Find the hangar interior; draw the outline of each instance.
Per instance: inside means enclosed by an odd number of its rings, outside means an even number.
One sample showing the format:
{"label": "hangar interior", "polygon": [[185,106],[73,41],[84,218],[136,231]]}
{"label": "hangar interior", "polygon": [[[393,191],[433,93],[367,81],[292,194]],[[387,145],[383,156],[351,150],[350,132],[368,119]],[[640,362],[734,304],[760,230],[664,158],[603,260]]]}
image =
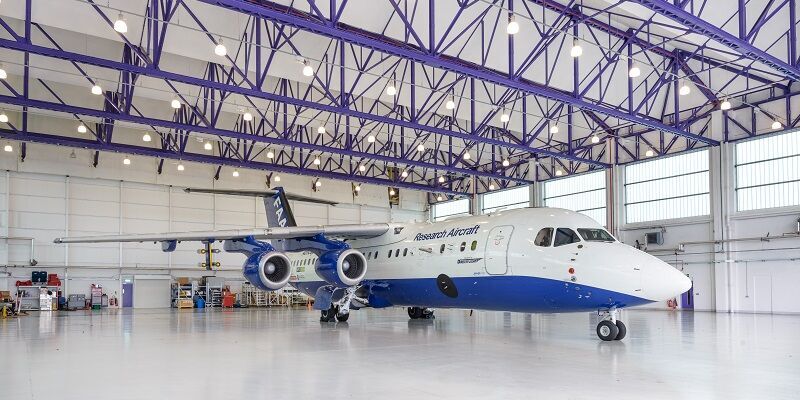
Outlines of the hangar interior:
{"label": "hangar interior", "polygon": [[[382,364],[366,374],[383,385],[386,397],[519,397],[533,382],[543,396],[589,399],[603,385],[623,399],[657,387],[654,398],[792,398],[800,391],[797,335],[800,331],[800,302],[795,294],[800,275],[800,74],[795,0],[628,0],[478,0],[474,1],[374,0],[7,0],[0,2],[0,290],[0,302],[28,314],[0,319],[0,350],[14,364],[28,367],[0,375],[0,389],[16,398],[35,398],[61,386],[67,399],[85,395],[62,369],[71,358],[85,364],[103,356],[93,345],[111,347],[107,361],[120,369],[98,373],[110,391],[125,373],[154,383],[146,388],[124,385],[120,398],[264,396],[266,386],[254,369],[272,374],[270,393],[304,398],[324,393],[365,399],[382,392],[364,383],[346,385],[335,371],[338,362]],[[265,191],[281,187],[290,194],[337,203],[289,202],[298,226],[451,221],[467,215],[492,215],[519,208],[561,207],[591,217],[622,242],[660,259],[692,279],[687,293],[625,311],[631,328],[626,343],[594,343],[595,314],[532,314],[438,309],[436,319],[413,324],[400,308],[358,310],[347,324],[319,325],[310,298],[289,287],[268,294],[252,288],[242,275],[243,255],[221,251],[222,245],[183,241],[170,253],[154,242],[55,244],[58,237],[256,229],[267,227],[264,198],[189,192],[185,189]],[[170,388],[169,373],[182,365],[172,358],[159,365],[159,350],[175,358],[208,351],[209,362],[238,364],[219,374],[231,383],[230,392],[198,385],[189,390]],[[306,370],[313,381],[299,388],[284,366]],[[40,386],[25,382],[38,371],[52,379]],[[198,378],[183,370],[174,374],[182,383],[195,384]],[[427,356],[416,359],[406,349],[425,347]],[[685,365],[684,370],[656,372],[661,365]],[[431,382],[411,389],[401,383],[413,380]],[[268,355],[269,361],[253,358],[252,350]],[[539,352],[535,361],[518,354]],[[197,292],[206,306],[197,309]]]}

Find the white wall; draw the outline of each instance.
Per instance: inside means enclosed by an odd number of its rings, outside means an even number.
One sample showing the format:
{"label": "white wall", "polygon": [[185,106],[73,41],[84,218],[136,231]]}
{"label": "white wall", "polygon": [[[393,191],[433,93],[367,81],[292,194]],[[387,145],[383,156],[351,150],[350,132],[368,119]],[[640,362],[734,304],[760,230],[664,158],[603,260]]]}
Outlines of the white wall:
{"label": "white wall", "polygon": [[[800,237],[795,236],[786,238],[766,240],[758,239],[767,236],[774,237],[795,231],[800,212],[800,207],[791,207],[743,212],[736,212],[735,195],[735,184],[732,153],[734,144],[728,143],[711,150],[711,216],[634,224],[624,224],[624,211],[621,206],[617,215],[618,236],[621,241],[633,245],[637,239],[643,243],[645,232],[664,230],[664,245],[649,245],[648,251],[685,272],[693,279],[695,309],[730,312],[800,313],[800,299],[796,296],[797,284],[800,280]],[[621,184],[624,180],[624,167],[617,167],[619,193],[623,191]],[[666,308],[666,303],[652,305],[651,308]],[[616,204],[624,204],[619,194]],[[675,251],[683,244],[683,251]]]}
{"label": "white wall", "polygon": [[[186,170],[178,173],[173,162],[166,161],[162,176],[156,173],[157,160],[144,157],[131,157],[132,164],[124,167],[121,155],[101,153],[99,169],[91,166],[91,151],[76,150],[76,158],[70,158],[71,149],[29,144],[25,162],[20,162],[16,153],[0,153],[0,204],[0,236],[33,238],[36,267],[27,266],[30,257],[30,241],[14,239],[0,240],[0,290],[13,290],[15,280],[29,280],[31,270],[46,270],[67,279],[67,294],[80,293],[89,294],[90,283],[103,284],[107,293],[119,292],[119,275],[155,274],[196,277],[214,275],[241,281],[240,267],[244,258],[238,254],[220,253],[218,259],[222,264],[222,271],[208,272],[199,267],[198,243],[180,243],[174,253],[163,253],[158,244],[146,243],[60,245],[52,242],[55,237],[84,235],[264,227],[266,223],[262,199],[208,194],[187,194],[182,190],[187,187],[266,190],[265,174],[241,169],[239,178],[233,178],[230,170],[223,169],[218,182],[213,179],[215,166],[185,163]],[[381,186],[363,185],[358,197],[353,197],[350,182],[323,181],[322,191],[311,191],[312,178],[283,174],[281,184],[291,193],[342,202],[334,206],[291,202],[298,225],[427,220],[427,205],[424,193],[401,190],[401,207],[389,208],[387,189]]]}

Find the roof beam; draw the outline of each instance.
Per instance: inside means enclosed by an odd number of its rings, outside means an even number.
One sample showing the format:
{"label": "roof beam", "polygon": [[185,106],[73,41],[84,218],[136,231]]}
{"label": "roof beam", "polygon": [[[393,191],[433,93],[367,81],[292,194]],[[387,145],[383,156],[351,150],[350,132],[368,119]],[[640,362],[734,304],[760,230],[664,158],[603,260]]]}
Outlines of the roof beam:
{"label": "roof beam", "polygon": [[478,137],[469,133],[455,131],[431,126],[412,121],[393,118],[355,110],[343,106],[324,104],[267,92],[256,88],[249,88],[180,74],[162,70],[152,66],[141,66],[32,44],[20,41],[5,39],[0,39],[0,47],[50,57],[153,77],[200,87],[208,87],[216,90],[225,91],[255,98],[284,103],[300,107],[313,109],[408,128],[471,141],[475,140],[492,145],[509,148],[528,153],[536,153],[546,156],[560,158],[602,167],[609,167],[606,163],[530,146],[486,137]]}
{"label": "roof beam", "polygon": [[25,133],[17,133],[12,130],[0,128],[0,138],[35,143],[110,152],[177,160],[258,170],[303,175],[321,178],[333,179],[425,191],[460,196],[470,194],[452,190],[442,186],[430,186],[418,183],[411,183],[363,175],[353,175],[340,172],[320,170],[314,170],[277,164],[253,161],[244,162],[231,158],[206,154],[188,153],[177,153],[158,148],[116,143],[110,143],[93,140],[49,134],[31,132]]}
{"label": "roof beam", "polygon": [[338,22],[320,19],[316,16],[291,7],[284,6],[267,1],[251,2],[240,0],[199,0],[199,1],[297,28],[330,38],[343,40],[354,44],[457,73],[556,101],[561,102],[654,129],[713,145],[720,144],[716,140],[691,133],[649,117],[634,114],[622,109],[607,107],[537,83],[516,77],[510,77],[506,73],[482,67],[458,58],[440,54],[433,54],[408,43],[398,41],[392,38],[366,31]]}
{"label": "roof beam", "polygon": [[794,81],[800,81],[800,69],[756,47],[744,39],[738,37],[666,1],[660,0],[628,0],[644,6],[657,13],[678,23],[695,32],[703,35],[739,53],[746,58],[763,63]]}

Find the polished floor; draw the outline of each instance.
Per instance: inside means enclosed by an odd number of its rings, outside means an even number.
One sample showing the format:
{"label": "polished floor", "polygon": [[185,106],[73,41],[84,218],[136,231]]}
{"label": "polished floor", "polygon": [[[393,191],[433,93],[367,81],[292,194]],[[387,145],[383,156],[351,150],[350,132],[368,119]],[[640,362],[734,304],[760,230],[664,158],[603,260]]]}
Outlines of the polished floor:
{"label": "polished floor", "polygon": [[534,315],[453,310],[438,310],[436,320],[409,320],[402,309],[355,311],[348,323],[319,323],[317,312],[299,309],[199,310],[161,310],[43,313],[0,322],[0,398],[5,399],[344,399],[524,399],[800,399],[800,316],[698,313],[630,310],[623,313],[629,335],[623,342],[600,342],[595,335],[596,316],[589,314]]}

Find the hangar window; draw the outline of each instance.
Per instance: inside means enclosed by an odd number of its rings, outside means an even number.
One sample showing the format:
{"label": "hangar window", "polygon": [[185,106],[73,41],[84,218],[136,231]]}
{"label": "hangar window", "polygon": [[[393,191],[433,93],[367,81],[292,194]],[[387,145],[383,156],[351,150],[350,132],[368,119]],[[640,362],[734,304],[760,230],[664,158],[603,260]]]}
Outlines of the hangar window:
{"label": "hangar window", "polygon": [[513,209],[530,207],[530,186],[525,186],[520,186],[509,189],[489,192],[482,195],[481,209],[481,213],[485,214],[502,209]]}
{"label": "hangar window", "polygon": [[581,241],[578,236],[573,230],[567,228],[557,228],[555,236],[554,247],[561,246]]}
{"label": "hangar window", "polygon": [[800,130],[788,133],[737,143],[735,147],[736,198],[738,211],[746,211],[760,209],[800,205]]}
{"label": "hangar window", "polygon": [[408,249],[406,248],[404,248],[403,251],[403,257],[407,256]]}
{"label": "hangar window", "polygon": [[431,220],[435,221],[439,221],[454,217],[470,215],[470,201],[468,197],[461,199],[433,204],[431,208]]}
{"label": "hangar window", "polygon": [[460,246],[460,250],[461,252],[465,251],[466,247],[466,242],[462,242]]}
{"label": "hangar window", "polygon": [[551,243],[552,239],[553,232],[553,228],[542,228],[538,233],[533,243],[537,246],[545,247],[549,247]]}
{"label": "hangar window", "polygon": [[606,175],[604,171],[592,172],[564,178],[544,182],[544,206],[549,207],[554,207],[572,210],[588,216],[606,227]]}
{"label": "hangar window", "polygon": [[441,244],[440,249],[440,253],[444,253],[446,245],[445,244]]}
{"label": "hangar window", "polygon": [[678,155],[630,165],[625,168],[625,207],[626,223],[632,223],[710,215],[709,151],[703,150],[686,154]]}
{"label": "hangar window", "polygon": [[470,248],[472,250],[470,251],[475,251],[477,247],[478,242],[477,241],[473,241]]}

